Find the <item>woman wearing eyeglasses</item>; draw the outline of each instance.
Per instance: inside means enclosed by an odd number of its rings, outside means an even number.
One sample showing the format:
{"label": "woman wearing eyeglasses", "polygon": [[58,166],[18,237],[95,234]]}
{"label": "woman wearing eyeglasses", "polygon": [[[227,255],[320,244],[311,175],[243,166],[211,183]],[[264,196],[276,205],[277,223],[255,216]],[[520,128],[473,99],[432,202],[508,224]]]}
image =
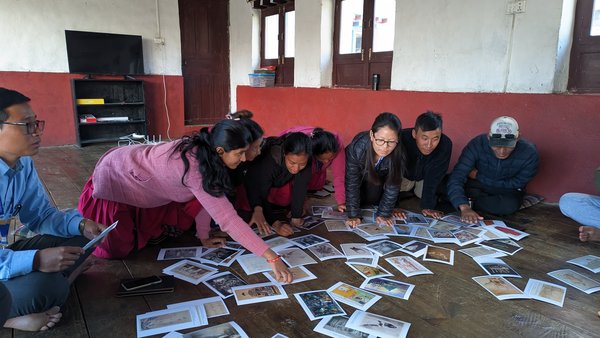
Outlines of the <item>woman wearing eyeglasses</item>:
{"label": "woman wearing eyeglasses", "polygon": [[385,112],[377,116],[370,130],[357,134],[350,145],[346,149],[346,168],[345,181],[347,214],[348,218],[345,224],[354,227],[360,224],[361,206],[377,206],[376,222],[382,224],[393,225],[392,216],[405,217],[402,212],[393,212],[399,193],[405,166],[405,156],[400,134],[402,129],[401,121],[396,115]]}

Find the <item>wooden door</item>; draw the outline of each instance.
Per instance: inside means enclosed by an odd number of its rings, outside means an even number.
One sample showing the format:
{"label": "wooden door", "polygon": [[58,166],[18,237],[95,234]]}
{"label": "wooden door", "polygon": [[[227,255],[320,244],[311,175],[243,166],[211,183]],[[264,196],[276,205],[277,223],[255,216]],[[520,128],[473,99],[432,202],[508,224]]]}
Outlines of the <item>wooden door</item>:
{"label": "wooden door", "polygon": [[594,13],[594,0],[580,0],[577,2],[575,23],[571,56],[569,82],[569,89],[576,92],[600,92],[600,35],[596,32],[592,35],[592,20]]}
{"label": "wooden door", "polygon": [[200,125],[213,124],[223,118],[230,108],[229,48],[228,15],[229,0],[179,0],[179,7],[182,59],[182,70],[184,81],[184,120],[186,125]]}

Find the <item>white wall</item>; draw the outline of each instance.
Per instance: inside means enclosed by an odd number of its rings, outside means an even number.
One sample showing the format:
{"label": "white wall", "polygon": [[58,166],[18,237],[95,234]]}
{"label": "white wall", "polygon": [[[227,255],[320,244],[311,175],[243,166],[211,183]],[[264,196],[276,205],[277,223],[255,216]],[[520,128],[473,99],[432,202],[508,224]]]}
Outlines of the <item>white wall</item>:
{"label": "white wall", "polygon": [[157,33],[156,0],[0,0],[0,30],[2,38],[2,52],[0,52],[0,71],[68,72],[68,65],[64,30],[76,30],[138,35],[142,35],[143,43],[145,73],[152,74],[181,75],[181,51],[178,6],[178,0],[159,0],[160,33],[165,40],[165,45],[155,45],[153,40]]}

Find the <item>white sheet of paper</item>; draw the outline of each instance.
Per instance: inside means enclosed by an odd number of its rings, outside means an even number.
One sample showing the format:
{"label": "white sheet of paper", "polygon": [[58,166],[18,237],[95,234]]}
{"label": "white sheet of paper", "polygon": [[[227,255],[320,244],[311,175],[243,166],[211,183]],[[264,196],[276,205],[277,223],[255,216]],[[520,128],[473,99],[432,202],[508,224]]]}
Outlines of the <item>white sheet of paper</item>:
{"label": "white sheet of paper", "polygon": [[104,230],[97,236],[88,242],[83,248],[84,251],[89,249],[93,247],[94,245],[100,241],[111,231],[117,226],[118,222],[119,221],[116,221]]}

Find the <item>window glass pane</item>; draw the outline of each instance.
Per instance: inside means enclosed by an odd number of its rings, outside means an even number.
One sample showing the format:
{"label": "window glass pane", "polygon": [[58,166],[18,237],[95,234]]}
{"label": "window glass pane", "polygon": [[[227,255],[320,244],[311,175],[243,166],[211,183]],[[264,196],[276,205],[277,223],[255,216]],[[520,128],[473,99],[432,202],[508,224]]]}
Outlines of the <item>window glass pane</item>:
{"label": "window glass pane", "polygon": [[363,0],[344,0],[341,4],[339,35],[339,53],[341,54],[360,53],[362,46],[363,3]]}
{"label": "window glass pane", "polygon": [[284,39],[285,44],[284,48],[285,52],[284,53],[285,57],[292,58],[295,56],[295,11],[290,11],[285,13],[285,32]]}
{"label": "window glass pane", "polygon": [[279,21],[279,14],[271,15],[265,18],[265,25],[264,40],[265,38],[264,47],[265,45],[264,55],[265,59],[277,59],[279,55],[278,50]]}
{"label": "window glass pane", "polygon": [[590,34],[592,36],[599,36],[600,34],[600,2],[599,0],[595,0],[594,3],[592,15],[591,29]]}
{"label": "window glass pane", "polygon": [[373,52],[393,51],[395,23],[396,0],[375,0],[373,27]]}

